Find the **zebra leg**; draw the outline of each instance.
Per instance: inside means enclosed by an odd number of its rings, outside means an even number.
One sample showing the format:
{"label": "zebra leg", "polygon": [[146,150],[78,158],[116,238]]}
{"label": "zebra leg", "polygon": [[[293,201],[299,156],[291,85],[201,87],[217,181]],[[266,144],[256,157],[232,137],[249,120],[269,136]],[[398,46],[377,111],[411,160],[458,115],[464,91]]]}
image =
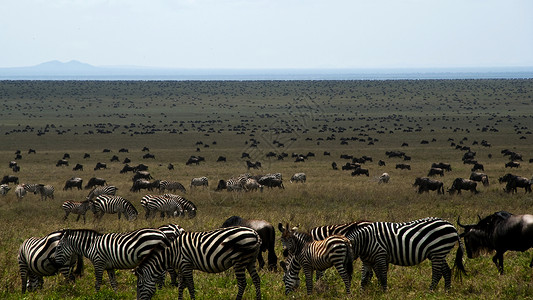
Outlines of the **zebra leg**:
{"label": "zebra leg", "polygon": [[386,257],[382,256],[384,257],[378,257],[378,261],[374,264],[373,268],[380,283],[384,292],[387,288],[387,280],[388,264],[386,260]]}
{"label": "zebra leg", "polygon": [[20,274],[22,283],[22,293],[23,295],[26,291],[28,280],[28,268],[25,266],[19,265],[20,270]]}
{"label": "zebra leg", "polygon": [[[334,266],[337,270],[345,285],[345,289],[347,294],[350,295],[351,293],[350,288],[351,282],[351,278],[348,273],[344,266],[342,262]],[[317,271],[317,277],[319,272],[320,271]]]}
{"label": "zebra leg", "polygon": [[70,213],[71,212],[66,212],[66,214],[63,219],[65,221],[66,221]]}
{"label": "zebra leg", "polygon": [[96,292],[98,292],[102,283],[104,267],[102,266],[97,266],[97,265],[93,263],[94,267],[95,277],[95,286]]}
{"label": "zebra leg", "polygon": [[372,266],[368,263],[363,261],[362,272],[361,287],[364,289],[368,284],[373,276]]}
{"label": "zebra leg", "polygon": [[236,299],[238,300],[242,299],[245,290],[246,284],[247,286],[245,275],[245,270],[244,266],[240,265],[241,266],[234,265],[234,270],[238,285],[238,293]]}
{"label": "zebra leg", "polygon": [[252,264],[251,262],[247,267],[248,273],[250,274],[251,278],[256,290],[256,300],[260,300],[261,298],[261,290],[260,285],[261,281],[256,269],[255,262],[254,260]]}
{"label": "zebra leg", "polygon": [[307,266],[303,268],[306,281],[306,284],[307,294],[310,295],[312,294],[313,286],[313,269],[309,266]]}
{"label": "zebra leg", "polygon": [[177,280],[181,280],[181,276],[178,274],[174,268],[170,268],[167,270],[170,276],[171,281],[171,285],[178,286],[179,286],[179,282],[178,284]]}
{"label": "zebra leg", "polygon": [[76,221],[77,222],[78,222],[81,216],[81,214],[78,214]]}
{"label": "zebra leg", "polygon": [[[432,281],[430,285],[430,290],[434,290],[437,287],[438,283],[443,275],[446,271],[446,266],[449,272],[451,272],[447,264],[443,259],[439,257],[440,258],[435,258],[431,259],[432,267]],[[446,281],[448,280],[445,275],[445,289],[449,289],[451,283]],[[451,280],[451,273],[449,279]]]}
{"label": "zebra leg", "polygon": [[110,283],[112,287],[115,292],[118,290],[118,284],[116,280],[115,271],[114,269],[108,269],[107,271],[110,282]]}
{"label": "zebra leg", "polygon": [[183,267],[180,272],[182,274],[181,277],[179,291],[178,298],[179,300],[183,299],[183,292],[185,285],[186,285],[189,291],[190,297],[191,299],[195,299],[195,292],[193,275],[193,271],[192,266],[186,266],[188,267]]}

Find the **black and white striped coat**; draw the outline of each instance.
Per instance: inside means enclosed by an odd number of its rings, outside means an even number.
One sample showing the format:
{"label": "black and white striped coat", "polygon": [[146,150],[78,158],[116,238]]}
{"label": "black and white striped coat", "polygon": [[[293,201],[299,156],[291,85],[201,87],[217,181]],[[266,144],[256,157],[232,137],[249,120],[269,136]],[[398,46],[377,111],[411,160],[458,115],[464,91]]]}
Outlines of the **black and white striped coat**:
{"label": "black and white striped coat", "polygon": [[11,188],[6,184],[1,184],[0,187],[0,195],[4,196],[7,195],[7,194]]}
{"label": "black and white striped coat", "polygon": [[93,202],[92,203],[91,208],[97,220],[101,219],[105,213],[112,214],[118,213],[118,219],[120,219],[122,213],[129,221],[133,221],[138,217],[138,212],[131,202],[119,196],[101,195],[94,200],[89,200]]}
{"label": "black and white striped coat", "polygon": [[134,269],[156,246],[165,247],[169,245],[169,241],[164,233],[157,229],[141,229],[126,233],[116,233],[102,234],[92,230],[84,229],[76,230],[65,230],[56,248],[55,261],[56,265],[62,265],[66,260],[74,254],[86,256],[93,263],[96,281],[95,286],[97,292],[100,288],[104,270],[107,270],[111,285],[116,292],[117,284],[115,277],[115,269]]}
{"label": "black and white striped coat", "polygon": [[41,200],[45,200],[48,198],[54,199],[54,187],[50,185],[38,184],[22,184],[23,188],[28,192],[30,192],[36,194],[40,194],[41,198]]}
{"label": "black and white striped coat", "polygon": [[110,185],[106,185],[108,186],[98,186],[91,190],[86,198],[87,200],[91,200],[101,195],[108,195],[115,196],[118,189],[116,186]]}
{"label": "black and white striped coat", "polygon": [[[25,240],[21,245],[18,252],[18,261],[22,285],[22,293],[25,293],[27,288],[31,291],[37,288],[43,287],[43,277],[55,275],[59,272],[68,280],[74,280],[74,275],[80,275],[83,268],[83,261],[81,256],[73,256],[67,262],[65,266],[56,267],[50,259],[55,256],[56,247],[63,232],[64,231],[55,231],[42,238],[32,237]],[[72,268],[77,264],[76,270],[72,273]]]}
{"label": "black and white striped coat", "polygon": [[159,189],[161,193],[164,193],[166,191],[172,192],[176,192],[178,190],[184,193],[186,192],[186,190],[184,186],[180,183],[176,181],[171,181],[164,180],[160,181]]}
{"label": "black and white striped coat", "polygon": [[286,288],[286,294],[296,288],[299,282],[298,274],[301,267],[303,269],[306,279],[307,295],[312,294],[313,283],[312,279],[314,270],[323,271],[333,266],[336,268],[345,285],[346,294],[350,294],[350,288],[353,270],[353,265],[354,257],[351,242],[345,237],[341,235],[334,235],[326,237],[324,240],[316,241],[309,234],[295,231],[289,228],[288,223],[285,228],[281,223],[277,226],[282,233],[281,241],[284,249],[289,253],[288,265],[282,265],[285,271],[284,280]]}
{"label": "black and white striped coat", "polygon": [[179,203],[170,197],[168,197],[161,195],[144,195],[141,200],[141,205],[146,211],[145,218],[154,217],[158,211],[163,219],[165,215],[168,217],[175,217],[183,214],[183,210],[180,203]]}
{"label": "black and white striped coat", "polygon": [[208,178],[204,176],[205,177],[194,178],[191,180],[190,187],[191,189],[193,186],[196,187],[200,186],[207,187],[208,187]]}
{"label": "black and white striped coat", "polygon": [[193,277],[193,270],[198,270],[209,273],[219,273],[233,267],[238,283],[238,290],[237,299],[242,299],[246,284],[245,270],[248,270],[256,289],[256,299],[261,299],[260,278],[256,270],[255,261],[260,250],[261,240],[256,231],[247,227],[234,227],[222,228],[205,232],[185,232],[171,242],[170,247],[160,249],[151,253],[136,269],[137,281],[137,299],[151,299],[155,291],[156,284],[159,279],[169,267],[176,268],[181,276],[179,284],[178,299],[183,299],[183,289],[188,288],[191,299],[195,299],[195,291]]}
{"label": "black and white striped coat", "polygon": [[369,282],[374,271],[383,289],[387,289],[387,272],[389,263],[402,266],[411,266],[416,265],[428,258],[432,264],[432,281],[429,289],[435,289],[441,277],[444,277],[446,290],[451,287],[451,271],[446,261],[446,257],[456,243],[460,245],[456,256],[455,263],[459,270],[464,272],[462,261],[463,250],[459,236],[454,226],[447,221],[437,218],[426,218],[404,223],[394,223],[384,222],[364,223],[345,235],[353,242],[355,256],[361,258],[363,265],[361,286],[365,287]]}
{"label": "black and white striped coat", "polygon": [[23,185],[24,184],[20,185],[20,184],[16,186],[15,190],[15,194],[18,200],[20,200],[25,196],[27,192]]}
{"label": "black and white striped coat", "polygon": [[291,177],[290,181],[291,183],[294,182],[300,182],[305,183],[306,181],[306,174],[304,173],[296,173]]}
{"label": "black and white striped coat", "polygon": [[62,207],[65,212],[64,220],[68,220],[67,219],[70,213],[77,214],[78,216],[76,220],[77,221],[79,221],[80,217],[83,216],[83,221],[85,225],[86,221],[86,212],[91,209],[91,202],[88,200],[86,200],[81,202],[73,201],[65,201],[62,205]]}
{"label": "black and white striped coat", "polygon": [[161,196],[163,196],[168,198],[171,199],[176,202],[181,206],[182,211],[182,215],[183,217],[186,213],[189,218],[193,218],[196,216],[197,212],[197,208],[195,204],[181,196],[173,194],[165,194]]}

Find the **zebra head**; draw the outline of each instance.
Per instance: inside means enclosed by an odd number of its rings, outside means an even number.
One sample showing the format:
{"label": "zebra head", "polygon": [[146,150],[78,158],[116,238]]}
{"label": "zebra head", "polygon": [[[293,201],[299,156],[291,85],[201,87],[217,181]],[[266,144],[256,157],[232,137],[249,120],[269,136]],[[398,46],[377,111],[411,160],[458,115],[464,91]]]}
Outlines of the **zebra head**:
{"label": "zebra head", "polygon": [[285,285],[285,294],[289,294],[290,292],[295,290],[299,287],[300,283],[299,274],[299,270],[301,269],[300,265],[295,258],[294,255],[290,255],[285,261],[280,261],[280,267],[283,269],[284,273],[283,277],[283,281]]}
{"label": "zebra head", "polygon": [[290,254],[294,253],[297,247],[297,239],[294,234],[298,230],[298,226],[291,228],[289,228],[289,224],[287,222],[286,227],[283,227],[282,223],[278,223],[278,228],[282,234],[281,239],[282,244],[283,248],[283,255],[286,257]]}
{"label": "zebra head", "polygon": [[[142,300],[148,300],[152,298],[156,291],[156,283],[164,282],[166,269],[165,268],[165,249],[161,247],[156,247],[151,253],[142,260],[135,270],[135,274],[137,277],[137,299]],[[168,225],[171,227],[176,227],[171,224]],[[182,228],[176,225],[180,229]]]}
{"label": "zebra head", "polygon": [[51,258],[52,264],[58,268],[67,264],[70,260],[74,251],[71,242],[69,238],[70,234],[70,229],[65,229],[62,234],[60,239],[56,246],[55,251],[55,256]]}

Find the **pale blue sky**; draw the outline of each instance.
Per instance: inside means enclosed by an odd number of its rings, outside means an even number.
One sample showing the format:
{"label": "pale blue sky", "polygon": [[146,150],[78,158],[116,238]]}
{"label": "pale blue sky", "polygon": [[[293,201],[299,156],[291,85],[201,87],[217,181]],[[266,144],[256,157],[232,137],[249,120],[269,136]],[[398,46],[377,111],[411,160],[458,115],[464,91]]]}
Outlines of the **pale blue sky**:
{"label": "pale blue sky", "polygon": [[0,67],[29,66],[52,60],[68,61],[77,60],[98,66],[127,65],[180,68],[409,68],[533,66],[533,1],[527,0],[255,0],[1,0],[0,5]]}

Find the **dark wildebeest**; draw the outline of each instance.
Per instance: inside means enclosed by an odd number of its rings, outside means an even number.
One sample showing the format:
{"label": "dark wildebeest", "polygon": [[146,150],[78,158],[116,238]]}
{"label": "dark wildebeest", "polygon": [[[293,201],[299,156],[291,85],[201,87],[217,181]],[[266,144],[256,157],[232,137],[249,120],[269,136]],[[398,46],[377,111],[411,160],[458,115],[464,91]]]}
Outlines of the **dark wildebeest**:
{"label": "dark wildebeest", "polygon": [[478,163],[474,164],[474,165],[471,170],[473,172],[480,170],[484,171],[484,167],[483,164],[479,163]]}
{"label": "dark wildebeest", "polygon": [[411,170],[411,166],[409,164],[405,164],[401,163],[400,164],[396,164],[396,167],[394,168],[398,169],[405,170],[403,169]]}
{"label": "dark wildebeest", "polygon": [[134,167],[135,171],[135,172],[140,171],[147,171],[149,167],[148,166],[141,163]]}
{"label": "dark wildebeest", "polygon": [[119,157],[115,155],[114,154],[110,160],[112,162],[119,162]]}
{"label": "dark wildebeest", "polygon": [[468,190],[475,194],[479,193],[476,188],[477,187],[477,183],[473,180],[460,178],[456,178],[453,182],[452,185],[448,191],[452,195],[456,190],[458,194],[461,194],[461,190]]}
{"label": "dark wildebeest", "polygon": [[[241,226],[250,228],[254,229],[258,233],[261,238],[262,242],[261,247],[261,252],[266,252],[268,249],[268,270],[272,271],[276,271],[277,267],[277,257],[275,253],[275,230],[273,226],[268,222],[264,220],[244,219],[238,216],[232,216],[225,221],[222,225],[223,228],[233,226]],[[257,257],[260,269],[264,268],[265,262],[261,253]]]}
{"label": "dark wildebeest", "polygon": [[155,188],[158,189],[160,185],[160,180],[156,180],[152,182],[147,181],[149,180],[144,179],[140,178],[142,179],[137,179],[133,184],[130,190],[132,192],[140,192],[141,189],[146,189],[150,191],[151,191]]}
{"label": "dark wildebeest", "polygon": [[167,167],[168,170],[174,170],[174,165],[171,163],[169,163]]}
{"label": "dark wildebeest", "polygon": [[90,154],[86,153],[85,153],[83,157],[85,159],[90,158]]}
{"label": "dark wildebeest", "polygon": [[257,161],[254,163],[249,160],[246,161],[247,169],[249,170],[250,168],[257,169],[261,168],[262,166],[260,162],[258,161]]}
{"label": "dark wildebeest", "polygon": [[378,161],[378,166],[386,166],[386,165],[385,161],[381,160]]}
{"label": "dark wildebeest", "polygon": [[443,183],[440,181],[431,179],[427,177],[417,177],[414,182],[413,186],[418,186],[418,193],[420,194],[423,192],[428,192],[428,194],[430,190],[434,191],[436,190],[438,194],[444,194],[444,192]]}
{"label": "dark wildebeest", "polygon": [[2,179],[0,183],[1,184],[8,184],[10,183],[19,184],[19,178],[17,176],[9,175],[5,175]]}
{"label": "dark wildebeest", "polygon": [[63,157],[61,158],[66,159],[70,159],[71,158],[69,153],[64,153]]}
{"label": "dark wildebeest", "polygon": [[440,168],[436,168],[432,167],[429,171],[427,176],[429,177],[430,176],[440,175],[441,177],[444,176],[444,170]]}
{"label": "dark wildebeest", "polygon": [[448,163],[438,162],[440,163],[432,163],[431,168],[438,168],[442,169],[446,171],[451,171],[451,165]]}
{"label": "dark wildebeest", "polygon": [[56,167],[63,166],[63,165],[68,166],[69,164],[67,160],[63,159],[59,160],[58,160],[56,164]]}
{"label": "dark wildebeest", "polygon": [[241,158],[250,158],[250,155],[247,153],[243,152],[241,156]]}
{"label": "dark wildebeest", "polygon": [[102,186],[106,184],[106,180],[102,178],[100,178],[92,177],[88,182],[86,186],[85,185],[85,189],[90,189],[98,185],[98,186]]}
{"label": "dark wildebeest", "polygon": [[132,179],[134,182],[139,179],[144,179],[148,180],[153,179],[153,178],[148,171],[137,171],[134,175]]}
{"label": "dark wildebeest", "polygon": [[343,170],[354,170],[361,167],[361,164],[357,163],[350,163],[348,162],[340,168]]}
{"label": "dark wildebeest", "polygon": [[[497,251],[492,259],[498,269],[499,273],[503,274],[504,270],[503,261],[503,256],[506,251],[519,251],[524,252],[533,246],[533,215],[514,215],[505,211],[500,211],[479,220],[478,224],[466,225],[462,225],[458,219],[458,225],[465,230],[460,236],[464,238],[468,258],[475,258],[487,251]],[[529,265],[533,267],[533,259]]]}
{"label": "dark wildebeest", "polygon": [[364,169],[359,167],[360,168],[355,169],[351,174],[351,176],[362,175],[366,175],[368,178],[369,174],[369,170],[368,169]]}
{"label": "dark wildebeest", "polygon": [[143,155],[143,159],[155,159],[155,155],[148,153],[147,153]]}
{"label": "dark wildebeest", "polygon": [[516,168],[520,167],[520,163],[518,162],[513,161],[509,162],[505,164],[505,168]]}
{"label": "dark wildebeest", "polygon": [[509,193],[509,192],[516,193],[518,187],[523,188],[525,189],[525,193],[532,192],[531,186],[532,184],[531,180],[527,178],[507,173],[507,174],[499,178],[499,182],[501,183],[505,182],[507,183],[505,189],[503,190]]}
{"label": "dark wildebeest", "polygon": [[97,163],[94,168],[94,170],[107,169],[107,167],[106,163],[97,162]]}
{"label": "dark wildebeest", "polygon": [[218,162],[226,162],[227,161],[226,157],[222,156],[219,156],[217,160],[215,161]]}
{"label": "dark wildebeest", "polygon": [[135,172],[135,167],[129,166],[127,163],[120,172],[122,174],[128,172]]}
{"label": "dark wildebeest", "polygon": [[200,161],[197,157],[190,157],[186,163],[186,165],[192,165],[193,163],[197,165],[199,165]]}
{"label": "dark wildebeest", "polygon": [[277,187],[285,189],[284,188],[284,186],[282,180],[271,176],[264,176],[258,180],[258,183],[269,188]]}
{"label": "dark wildebeest", "polygon": [[483,173],[476,172],[472,172],[469,179],[477,182],[481,182],[484,186],[489,186],[489,180],[487,175]]}
{"label": "dark wildebeest", "polygon": [[332,162],[332,169],[334,170],[338,170],[338,168],[336,162]]}
{"label": "dark wildebeest", "polygon": [[64,190],[73,189],[71,188],[77,187],[79,191],[80,190],[82,189],[82,185],[83,181],[82,178],[76,177],[72,177],[65,182],[65,185],[63,189]]}
{"label": "dark wildebeest", "polygon": [[78,163],[77,163],[73,169],[73,171],[75,171],[79,170],[83,171],[83,165],[82,165]]}

